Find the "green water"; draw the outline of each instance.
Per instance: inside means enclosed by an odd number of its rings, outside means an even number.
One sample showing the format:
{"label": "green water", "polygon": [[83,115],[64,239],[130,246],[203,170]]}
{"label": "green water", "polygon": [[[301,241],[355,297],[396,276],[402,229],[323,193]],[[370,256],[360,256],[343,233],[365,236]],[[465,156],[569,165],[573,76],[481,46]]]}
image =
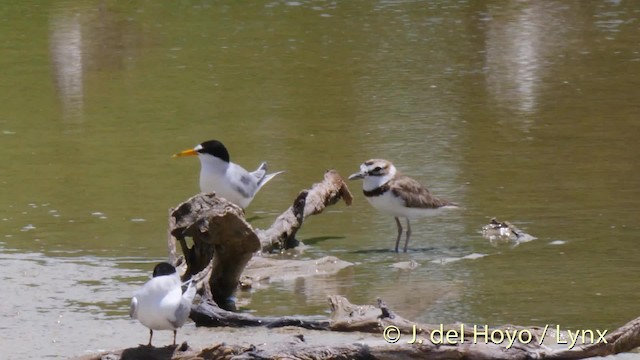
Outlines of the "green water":
{"label": "green water", "polygon": [[[409,254],[392,253],[396,231],[393,219],[377,213],[365,201],[358,182],[349,183],[355,198],[351,208],[341,203],[307,222],[298,237],[310,245],[301,259],[332,255],[358,264],[333,276],[275,283],[266,289],[238,295],[257,314],[321,314],[327,312],[326,295],[343,294],[356,303],[374,303],[378,295],[405,317],[419,321],[533,325],[560,324],[569,328],[615,328],[638,315],[636,296],[640,290],[638,236],[640,103],[640,5],[635,2],[546,1],[542,2],[463,1],[421,2],[183,2],[45,1],[0,4],[1,92],[0,121],[0,255],[10,266],[1,284],[13,290],[3,293],[3,333],[31,334],[35,325],[42,329],[39,355],[75,355],[89,349],[131,346],[146,341],[146,329],[127,319],[130,292],[145,279],[154,262],[166,257],[167,209],[198,192],[198,160],[169,158],[173,153],[214,137],[226,143],[233,161],[252,169],[265,159],[272,170],[287,170],[262,190],[247,210],[248,217],[259,215],[252,225],[264,228],[290,204],[300,190],[320,180],[325,169],[334,168],[347,177],[367,158],[380,157],[393,161],[400,170],[428,185],[434,193],[463,204],[464,210],[414,222]],[[511,221],[538,239],[533,242],[492,246],[479,232],[492,216]],[[393,269],[391,263],[415,259],[421,266],[411,272]],[[67,315],[69,329],[55,333],[55,316]],[[443,259],[464,257],[473,253],[487,256],[444,263]],[[20,300],[29,293],[40,299],[37,305]],[[105,327],[123,338],[104,337]],[[47,297],[53,287],[62,294]]]}

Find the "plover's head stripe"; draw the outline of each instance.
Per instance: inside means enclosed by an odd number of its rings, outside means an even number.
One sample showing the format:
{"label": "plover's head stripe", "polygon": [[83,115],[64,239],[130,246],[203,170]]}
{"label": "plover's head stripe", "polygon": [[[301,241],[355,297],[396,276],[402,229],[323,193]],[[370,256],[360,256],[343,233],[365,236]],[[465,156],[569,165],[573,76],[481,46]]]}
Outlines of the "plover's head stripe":
{"label": "plover's head stripe", "polygon": [[370,159],[361,164],[360,168],[361,172],[364,176],[363,185],[363,189],[367,191],[372,191],[388,182],[396,175],[397,171],[391,162],[383,159]]}

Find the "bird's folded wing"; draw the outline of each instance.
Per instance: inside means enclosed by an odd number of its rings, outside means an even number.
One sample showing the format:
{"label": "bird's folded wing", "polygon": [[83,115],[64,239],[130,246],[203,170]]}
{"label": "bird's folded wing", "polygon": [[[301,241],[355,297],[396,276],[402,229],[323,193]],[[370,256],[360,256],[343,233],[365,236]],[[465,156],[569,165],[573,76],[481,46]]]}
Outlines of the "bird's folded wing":
{"label": "bird's folded wing", "polygon": [[138,311],[137,302],[137,298],[135,297],[133,297],[131,301],[129,314],[131,318],[135,319],[136,317],[137,319],[137,309]]}
{"label": "bird's folded wing", "polygon": [[407,176],[398,176],[396,179],[392,180],[391,189],[394,195],[402,199],[405,205],[410,208],[438,208],[443,206],[452,205],[449,201],[433,196],[429,190],[417,181]]}
{"label": "bird's folded wing", "polygon": [[176,309],[174,313],[174,318],[169,320],[174,327],[178,328],[182,326],[186,321],[189,316],[191,310],[191,306],[196,293],[196,288],[193,283],[189,283],[189,287],[187,289],[182,295],[180,303]]}
{"label": "bird's folded wing", "polygon": [[262,162],[260,166],[254,171],[250,173],[251,175],[255,177],[257,181],[261,181],[264,177],[266,174],[267,169],[267,165],[266,162]]}

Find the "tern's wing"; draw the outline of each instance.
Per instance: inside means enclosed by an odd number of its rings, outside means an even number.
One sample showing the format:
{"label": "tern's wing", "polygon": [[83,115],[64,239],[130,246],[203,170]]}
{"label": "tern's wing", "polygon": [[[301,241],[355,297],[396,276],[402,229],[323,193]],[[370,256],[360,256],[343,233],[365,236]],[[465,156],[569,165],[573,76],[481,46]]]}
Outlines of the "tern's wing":
{"label": "tern's wing", "polygon": [[267,168],[267,164],[266,162],[262,162],[260,166],[254,171],[250,173],[253,177],[255,177],[258,182],[259,182],[263,179],[266,174]]}
{"label": "tern's wing", "polygon": [[274,177],[284,172],[285,171],[281,171],[270,174],[266,174],[267,170],[267,163],[263,162],[256,170],[250,173],[253,176],[257,179],[257,185],[256,194],[258,190],[259,191],[262,186],[263,186]]}
{"label": "tern's wing", "polygon": [[129,314],[131,318],[137,318],[138,302],[136,297],[133,297],[131,301]]}
{"label": "tern's wing", "polygon": [[230,165],[226,173],[227,180],[230,182],[229,186],[242,197],[247,199],[251,199],[255,195],[257,188],[258,179],[251,173],[247,172],[244,168],[234,163],[230,163]]}
{"label": "tern's wing", "polygon": [[194,298],[196,293],[196,287],[194,282],[191,279],[184,283],[187,284],[188,282],[188,286],[187,288],[182,295],[182,302],[188,302],[190,306],[193,301]]}
{"label": "tern's wing", "polygon": [[186,321],[189,316],[191,310],[191,306],[196,293],[196,288],[192,282],[189,282],[189,285],[185,292],[182,295],[181,301],[174,314],[175,321],[171,321],[173,326],[177,328],[182,326]]}
{"label": "tern's wing", "polygon": [[193,282],[193,278],[190,278],[190,279],[182,283],[181,284],[182,291],[183,295],[186,291],[188,291],[191,286],[192,282]]}
{"label": "tern's wing", "polygon": [[264,177],[263,179],[258,182],[258,187],[256,191],[256,192],[262,188],[266,183],[276,176],[284,172],[285,171],[277,171],[279,172],[272,173],[265,176]]}

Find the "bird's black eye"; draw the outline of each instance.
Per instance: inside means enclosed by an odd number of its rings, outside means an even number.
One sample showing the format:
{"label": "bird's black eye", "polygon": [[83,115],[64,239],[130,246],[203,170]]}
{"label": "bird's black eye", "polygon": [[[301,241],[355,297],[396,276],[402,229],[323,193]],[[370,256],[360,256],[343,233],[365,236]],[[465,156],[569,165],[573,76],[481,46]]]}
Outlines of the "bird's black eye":
{"label": "bird's black eye", "polygon": [[378,166],[374,168],[371,172],[373,174],[377,174],[381,173],[382,169],[382,168]]}

